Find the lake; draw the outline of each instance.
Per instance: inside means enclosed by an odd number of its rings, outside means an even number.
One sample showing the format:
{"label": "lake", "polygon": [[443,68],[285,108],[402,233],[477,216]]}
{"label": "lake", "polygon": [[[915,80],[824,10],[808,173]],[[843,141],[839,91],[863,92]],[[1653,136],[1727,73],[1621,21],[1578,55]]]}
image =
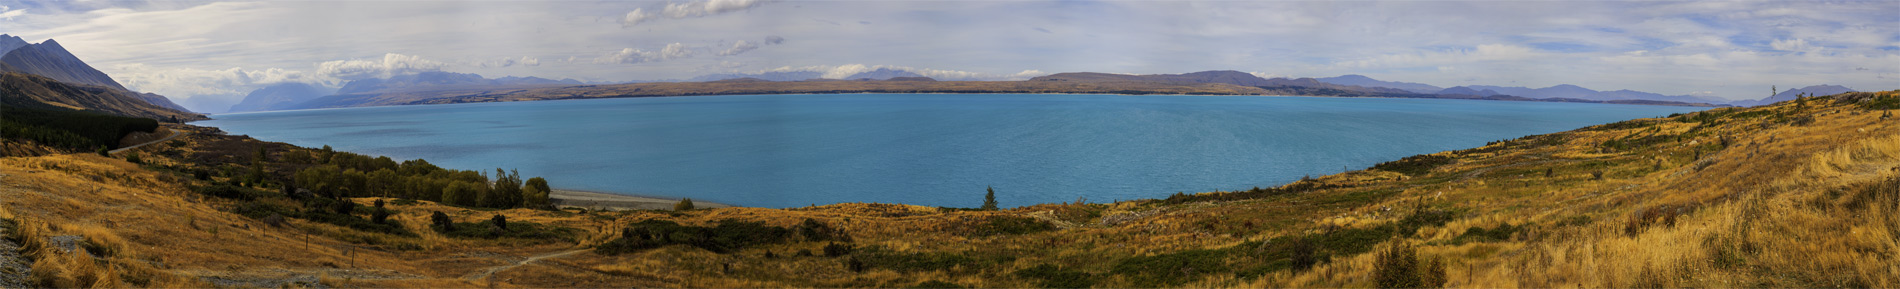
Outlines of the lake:
{"label": "lake", "polygon": [[1704,109],[1689,107],[1465,100],[1246,96],[987,94],[834,94],[661,97],[377,107],[223,114],[195,123],[265,140],[405,159],[421,158],[446,168],[492,171],[496,167],[518,169],[523,177],[544,176],[554,188],[695,199],[742,206],[788,207],[849,202],[871,202],[960,207],[981,206],[986,187],[994,187],[999,202],[1006,207],[1087,199],[1092,202],[1164,197],[1176,193],[1278,186],[1305,176],[1331,174],[1417,154],[1477,147],[1491,141],[1569,130],[1585,126]]}

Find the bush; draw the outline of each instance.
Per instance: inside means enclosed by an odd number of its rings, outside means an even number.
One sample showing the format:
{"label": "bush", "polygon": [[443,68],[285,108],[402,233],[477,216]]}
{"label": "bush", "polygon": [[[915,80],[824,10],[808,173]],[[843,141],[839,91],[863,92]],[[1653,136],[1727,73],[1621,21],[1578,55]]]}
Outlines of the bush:
{"label": "bush", "polygon": [[1442,155],[1414,155],[1394,161],[1385,162],[1374,165],[1371,169],[1402,173],[1408,175],[1421,175],[1430,172],[1432,169],[1452,162],[1453,158]]}
{"label": "bush", "polygon": [[718,225],[712,227],[686,226],[670,221],[648,219],[628,226],[622,230],[621,238],[613,240],[596,247],[596,252],[607,255],[635,252],[675,244],[689,245],[717,253],[727,253],[755,245],[783,242],[790,238],[791,230],[785,228],[765,226],[763,223],[732,220],[721,220]]}
{"label": "bush", "polygon": [[842,230],[834,228],[825,223],[812,219],[808,218],[799,224],[792,227],[793,236],[803,241],[833,241],[852,242],[850,236]]}
{"label": "bush", "polygon": [[[912,288],[969,288],[956,284],[943,281],[932,280],[923,282],[911,287]],[[1085,288],[1083,287],[1067,287],[1070,288]]]}
{"label": "bush", "polygon": [[979,209],[982,210],[991,211],[998,210],[998,202],[996,201],[994,189],[990,187],[986,187],[986,191],[987,191],[984,202]]}
{"label": "bush", "polygon": [[852,244],[829,243],[822,249],[826,257],[836,257],[850,254],[855,248]]}
{"label": "bush", "polygon": [[1044,264],[1015,272],[1014,275],[1020,278],[1040,280],[1035,287],[1043,288],[1091,288],[1095,283],[1095,276],[1089,273],[1075,270],[1069,270],[1048,264]]}
{"label": "bush", "polygon": [[695,207],[692,201],[688,198],[682,198],[674,207],[674,211],[686,211],[693,210]]}
{"label": "bush", "polygon": [[1435,259],[1423,264],[1419,261],[1413,248],[1402,241],[1397,241],[1392,247],[1380,252],[1377,256],[1376,266],[1374,270],[1374,277],[1380,288],[1442,288],[1446,279],[1442,263]]}
{"label": "bush", "polygon": [[249,201],[261,198],[273,197],[275,194],[265,191],[257,190],[252,188],[237,186],[229,184],[214,184],[194,188],[195,192],[202,195],[227,199]]}
{"label": "bush", "polygon": [[1137,287],[1167,287],[1182,284],[1203,275],[1231,271],[1231,267],[1226,265],[1226,257],[1231,254],[1226,250],[1195,249],[1149,256],[1134,257],[1121,260],[1111,269],[1114,274],[1129,276],[1129,280]]}
{"label": "bush", "polygon": [[456,238],[482,238],[486,239],[505,238],[542,240],[572,240],[579,230],[571,228],[522,221],[504,222],[505,226],[496,224],[496,218],[485,221],[466,223],[454,223],[449,226],[449,230],[442,230],[444,236]]}
{"label": "bush", "polygon": [[432,226],[435,229],[439,232],[444,232],[453,231],[454,225],[453,219],[446,215],[446,214],[439,211],[433,211],[430,217]]}
{"label": "bush", "polygon": [[976,236],[1019,235],[1040,232],[1055,230],[1057,228],[1053,224],[1029,217],[1005,216],[989,217],[989,219],[973,228],[972,235]]}
{"label": "bush", "polygon": [[[879,246],[872,246],[856,250],[851,256],[852,261],[861,262],[866,268],[883,268],[903,272],[918,272],[942,270],[949,270],[955,268],[976,268],[980,261],[961,253],[939,252],[909,253],[894,252]],[[993,263],[1001,263],[1001,260],[992,260]]]}

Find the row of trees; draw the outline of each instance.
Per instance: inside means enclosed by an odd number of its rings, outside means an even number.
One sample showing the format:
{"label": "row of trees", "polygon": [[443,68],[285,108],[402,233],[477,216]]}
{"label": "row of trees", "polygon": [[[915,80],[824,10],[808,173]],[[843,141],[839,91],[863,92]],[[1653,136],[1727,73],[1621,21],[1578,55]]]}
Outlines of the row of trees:
{"label": "row of trees", "polygon": [[545,179],[538,177],[522,180],[517,172],[497,169],[492,183],[489,176],[481,172],[440,168],[420,159],[397,163],[387,157],[373,158],[347,152],[337,152],[326,146],[313,154],[296,149],[285,155],[289,162],[318,164],[294,173],[294,182],[287,184],[287,191],[295,192],[297,187],[331,198],[356,197],[388,197],[427,200],[453,205],[498,208],[526,207],[543,208],[548,206],[550,189]]}

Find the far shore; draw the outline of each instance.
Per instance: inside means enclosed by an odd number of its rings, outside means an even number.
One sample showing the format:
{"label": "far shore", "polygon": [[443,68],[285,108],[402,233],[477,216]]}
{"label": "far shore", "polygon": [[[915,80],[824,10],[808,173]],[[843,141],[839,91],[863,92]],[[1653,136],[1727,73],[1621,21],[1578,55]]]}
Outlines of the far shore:
{"label": "far shore", "polygon": [[[614,210],[672,210],[679,199],[656,197],[635,196],[595,192],[558,189],[553,189],[549,195],[552,205],[563,208],[607,209]],[[729,205],[697,200],[693,200],[694,208],[717,208],[734,207]]]}

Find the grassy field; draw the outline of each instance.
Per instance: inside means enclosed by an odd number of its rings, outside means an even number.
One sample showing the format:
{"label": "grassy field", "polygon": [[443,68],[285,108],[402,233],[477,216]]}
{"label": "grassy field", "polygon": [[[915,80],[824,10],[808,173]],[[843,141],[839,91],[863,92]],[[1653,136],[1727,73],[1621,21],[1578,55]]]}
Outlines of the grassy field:
{"label": "grassy field", "polygon": [[[345,214],[365,219],[381,209],[407,234],[365,231],[307,219],[246,217],[238,208],[270,205],[302,211],[326,210],[314,202],[263,201],[203,195],[193,188],[229,182],[256,166],[277,177],[296,167],[269,162],[298,147],[216,134],[205,128],[167,125],[190,133],[173,143],[138,148],[141,164],[90,154],[0,158],[0,213],[29,245],[79,235],[77,251],[32,245],[36,284],[61,287],[344,286],[385,287],[1641,287],[1900,287],[1900,127],[1890,110],[1900,109],[1900,91],[1814,97],[1755,108],[1723,108],[1662,118],[1632,120],[1398,160],[1369,169],[1313,178],[1275,188],[1245,189],[1111,203],[1045,204],[991,211],[890,204],[848,203],[789,209],[725,208],[684,211],[602,211],[469,208],[390,198],[348,198],[361,207]],[[442,231],[430,224],[438,211],[459,229]],[[241,184],[267,195],[277,190],[266,184]],[[249,159],[259,147],[267,148],[264,163]],[[507,229],[491,224],[497,214],[506,219]],[[79,251],[102,258],[72,258]]]}

